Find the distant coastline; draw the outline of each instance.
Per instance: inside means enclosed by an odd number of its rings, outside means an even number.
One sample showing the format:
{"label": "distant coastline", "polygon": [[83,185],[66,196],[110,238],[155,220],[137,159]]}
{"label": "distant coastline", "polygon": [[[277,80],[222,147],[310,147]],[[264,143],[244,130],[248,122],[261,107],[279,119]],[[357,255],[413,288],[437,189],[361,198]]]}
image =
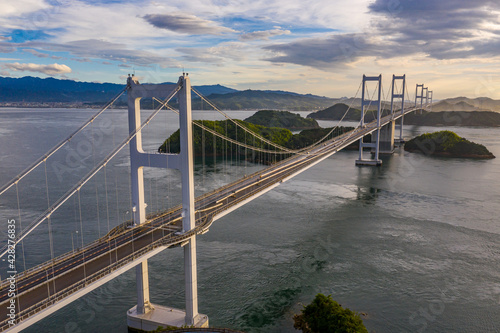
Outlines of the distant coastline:
{"label": "distant coastline", "polygon": [[[424,111],[421,113],[419,111],[405,115],[404,125],[432,126],[436,127],[457,126],[484,127],[500,127],[500,113],[491,111],[444,111],[432,112]],[[306,117],[318,120],[340,120],[359,121],[361,117],[361,110],[354,108],[350,108],[345,104],[339,103],[325,109],[310,114]],[[374,111],[367,111],[368,119],[374,119],[375,116]],[[384,110],[385,115],[388,111]]]}
{"label": "distant coastline", "polygon": [[404,124],[407,125],[430,126],[440,127],[455,126],[486,127],[500,127],[500,113],[491,111],[452,111],[430,112],[423,111],[423,114],[411,113],[404,117]]}

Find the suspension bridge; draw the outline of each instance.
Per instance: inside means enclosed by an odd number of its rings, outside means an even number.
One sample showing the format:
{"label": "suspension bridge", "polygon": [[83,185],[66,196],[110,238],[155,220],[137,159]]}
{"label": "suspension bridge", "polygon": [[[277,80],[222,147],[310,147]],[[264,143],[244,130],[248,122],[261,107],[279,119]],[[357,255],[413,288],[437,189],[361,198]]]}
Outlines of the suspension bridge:
{"label": "suspension bridge", "polygon": [[[126,92],[128,100],[129,135],[65,194],[54,202],[49,202],[47,181],[47,210],[15,234],[9,231],[0,256],[9,264],[6,278],[0,283],[0,332],[20,331],[132,268],[136,268],[137,304],[127,312],[128,325],[131,329],[154,330],[157,326],[174,325],[208,326],[208,316],[198,313],[196,237],[207,232],[215,221],[253,200],[355,142],[359,142],[359,158],[355,161],[356,165],[376,166],[382,164],[378,154],[392,153],[396,141],[403,141],[403,119],[405,114],[423,109],[432,102],[432,91],[420,84],[416,84],[415,103],[409,107],[404,106],[409,99],[405,76],[393,76],[390,94],[390,109],[382,110],[382,100],[389,100],[388,96],[383,96],[381,75],[372,77],[364,76],[361,85],[361,119],[355,128],[340,135],[333,135],[334,129],[340,125],[348,110],[337,126],[315,144],[299,149],[291,149],[275,144],[269,139],[254,133],[216,108],[213,104],[191,87],[189,76],[183,73],[177,84],[159,85],[141,84],[133,77],[129,77],[125,88],[103,108],[74,132],[0,189],[0,196],[10,191],[17,194],[17,209],[20,213],[23,205],[19,200],[19,183],[32,171],[44,166],[47,175],[46,161],[92,123]],[[79,196],[82,189],[95,175],[103,171],[110,162],[125,146],[129,146],[130,156],[131,211],[133,219],[110,228],[105,235],[85,244],[75,250],[56,256],[51,252],[52,259],[19,272],[15,260],[21,257],[21,246],[39,226],[47,224],[51,234],[51,216],[72,197]],[[286,157],[265,168],[195,198],[193,171],[193,124],[226,142],[265,154],[281,155]],[[185,310],[174,309],[151,303],[149,298],[148,259],[167,248],[183,246],[185,277]],[[146,214],[143,169],[149,167],[181,170],[182,203],[165,210]],[[173,109],[180,117],[180,154],[143,152],[142,132],[161,109]],[[243,133],[259,140],[260,145],[255,146],[229,138],[200,122],[193,122],[191,112],[191,91],[224,115],[226,122],[231,122]],[[153,98],[160,105],[142,122],[140,99]],[[175,111],[168,103],[175,95],[180,107]],[[366,120],[370,108],[376,116],[374,120]],[[399,138],[395,139],[396,124],[399,120]],[[367,89],[370,84],[375,85],[375,90],[371,95]],[[371,143],[362,139],[371,133]],[[53,253],[52,235],[49,234],[50,248]],[[83,212],[80,205],[80,220]]]}

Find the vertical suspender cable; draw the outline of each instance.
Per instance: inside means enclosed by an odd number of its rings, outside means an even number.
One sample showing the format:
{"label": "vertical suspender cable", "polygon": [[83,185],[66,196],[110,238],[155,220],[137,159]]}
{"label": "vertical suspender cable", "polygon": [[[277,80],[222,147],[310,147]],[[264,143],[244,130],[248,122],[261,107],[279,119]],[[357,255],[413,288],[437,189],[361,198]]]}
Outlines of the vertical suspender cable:
{"label": "vertical suspender cable", "polygon": [[77,191],[78,193],[79,210],[80,224],[81,241],[82,247],[83,264],[84,274],[84,281],[86,281],[86,274],[85,255],[84,245],[83,232],[83,223],[82,216],[81,197],[80,189]]}
{"label": "vertical suspender cable", "polygon": [[[98,183],[96,178],[94,182],[95,182],[96,202],[97,223],[98,231],[98,235],[99,239],[101,237],[100,220],[100,211],[99,202],[98,187]],[[96,165],[95,147],[94,130],[93,122],[92,121],[91,128],[92,146],[93,164],[94,169]]]}
{"label": "vertical suspender cable", "polygon": [[[216,137],[217,139],[216,135],[212,135],[213,137],[213,155],[214,171],[213,171],[215,176],[217,161],[217,157],[216,144],[217,146]],[[214,114],[214,119],[213,123],[214,125],[214,131],[216,131],[216,127],[215,112]]]}
{"label": "vertical suspender cable", "polygon": [[[23,230],[22,226],[22,222],[20,204],[19,193],[18,182],[16,182],[16,191],[18,210],[18,215],[20,230]],[[24,249],[24,239],[21,243],[22,255],[23,261],[23,265],[25,271],[26,269],[25,251]]]}
{"label": "vertical suspender cable", "polygon": [[104,168],[104,178],[105,196],[106,207],[107,225],[107,231],[109,234],[110,228],[110,223],[109,204],[108,194],[107,175],[107,165],[105,165]]}
{"label": "vertical suspender cable", "polygon": [[116,205],[116,213],[117,225],[120,224],[121,218],[120,220],[119,205],[119,199],[118,184],[118,180],[116,167],[114,172],[115,178],[115,187]]}
{"label": "vertical suspender cable", "polygon": [[[228,154],[227,150],[228,148],[228,144],[227,140],[224,140],[224,150],[225,168],[224,172],[225,174],[227,173],[228,163]],[[227,124],[228,119],[225,119],[225,136],[229,136]]]}
{"label": "vertical suspender cable", "polygon": [[[206,174],[205,161],[206,151],[205,153],[206,148],[205,139],[205,129],[203,128],[201,128],[201,141],[202,159],[202,186],[205,186],[205,178]],[[205,121],[201,120],[202,125],[205,123],[203,122]]]}

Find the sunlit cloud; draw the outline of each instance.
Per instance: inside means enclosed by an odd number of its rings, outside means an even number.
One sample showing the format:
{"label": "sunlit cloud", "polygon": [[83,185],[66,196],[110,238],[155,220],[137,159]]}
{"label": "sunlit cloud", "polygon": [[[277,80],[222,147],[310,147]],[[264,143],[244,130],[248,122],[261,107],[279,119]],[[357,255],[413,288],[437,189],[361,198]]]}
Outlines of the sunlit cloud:
{"label": "sunlit cloud", "polygon": [[35,72],[45,74],[51,76],[59,75],[69,73],[71,73],[71,68],[63,64],[56,64],[58,63],[47,65],[42,65],[30,63],[21,63],[15,62],[17,63],[9,63],[3,64],[3,67],[9,70],[20,72]]}
{"label": "sunlit cloud", "polygon": [[42,9],[48,8],[50,6],[43,0],[17,0],[15,1],[3,1],[1,7],[0,13],[0,17],[6,17],[16,15],[24,15],[35,12]]}

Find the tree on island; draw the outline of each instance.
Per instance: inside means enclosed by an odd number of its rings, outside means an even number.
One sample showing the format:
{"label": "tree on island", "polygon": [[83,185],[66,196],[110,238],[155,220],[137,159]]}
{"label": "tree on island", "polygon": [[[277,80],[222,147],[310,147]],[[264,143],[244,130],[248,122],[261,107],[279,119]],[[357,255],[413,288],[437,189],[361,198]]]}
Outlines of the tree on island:
{"label": "tree on island", "polygon": [[315,299],[308,305],[303,308],[302,313],[294,316],[294,328],[305,333],[369,333],[364,325],[360,315],[347,308],[344,308],[332,299],[331,295],[326,296],[320,293],[316,295]]}

